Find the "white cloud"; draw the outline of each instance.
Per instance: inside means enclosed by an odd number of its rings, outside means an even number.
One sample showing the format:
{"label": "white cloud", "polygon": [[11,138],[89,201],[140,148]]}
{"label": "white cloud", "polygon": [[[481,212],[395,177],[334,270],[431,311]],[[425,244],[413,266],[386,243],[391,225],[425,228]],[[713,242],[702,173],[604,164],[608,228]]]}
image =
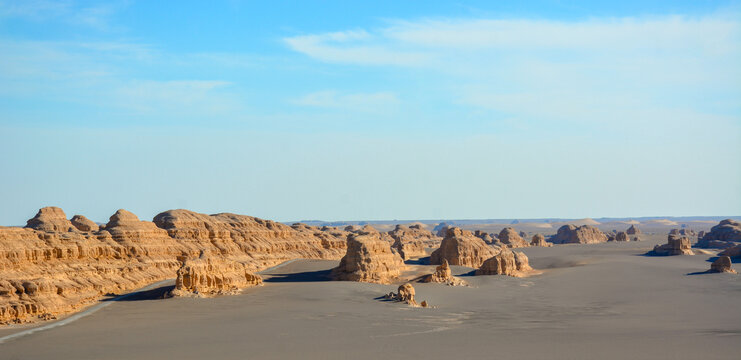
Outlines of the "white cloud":
{"label": "white cloud", "polygon": [[333,90],[327,90],[307,94],[293,101],[294,104],[313,107],[330,108],[347,109],[377,112],[399,105],[399,100],[395,94],[390,92],[360,93],[355,93],[343,94]]}

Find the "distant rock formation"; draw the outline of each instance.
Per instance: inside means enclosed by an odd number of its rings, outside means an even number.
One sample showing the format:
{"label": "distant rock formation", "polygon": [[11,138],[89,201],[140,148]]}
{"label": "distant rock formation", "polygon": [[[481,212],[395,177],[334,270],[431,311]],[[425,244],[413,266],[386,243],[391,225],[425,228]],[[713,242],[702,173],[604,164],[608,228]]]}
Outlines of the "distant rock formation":
{"label": "distant rock formation", "polygon": [[395,229],[388,232],[389,235],[394,241],[391,248],[395,248],[404,260],[426,256],[425,248],[428,242],[435,238],[432,233],[418,226],[413,225],[409,227],[402,225],[396,225]]}
{"label": "distant rock formation", "polygon": [[731,219],[726,219],[721,221],[718,225],[712,227],[710,231],[705,234],[698,242],[696,246],[703,248],[718,248],[723,249],[736,246],[741,244],[741,222]]}
{"label": "distant rock formation", "polygon": [[543,234],[537,233],[532,237],[532,239],[530,245],[533,246],[547,247],[551,247],[553,244],[550,243],[545,240],[545,236]]}
{"label": "distant rock formation", "polygon": [[466,282],[457,278],[452,275],[451,269],[449,265],[447,260],[443,259],[442,264],[436,267],[435,272],[431,274],[423,276],[420,280],[420,282],[427,283],[441,283],[449,285],[454,286],[466,285]]}
{"label": "distant rock formation", "polygon": [[80,231],[87,232],[94,232],[99,230],[99,226],[95,223],[82,215],[74,215],[70,221],[72,225]]}
{"label": "distant rock formation", "polygon": [[741,244],[735,246],[727,248],[721,252],[720,251],[719,256],[728,256],[732,258],[740,258],[741,256]]}
{"label": "distant rock formation", "polygon": [[204,297],[218,295],[235,294],[245,288],[262,285],[262,278],[258,275],[249,272],[244,264],[221,258],[206,256],[203,252],[200,257],[196,259],[185,260],[177,272],[176,285],[170,294],[174,296],[200,296]]}
{"label": "distant rock formation", "polygon": [[686,228],[682,228],[679,232],[680,235],[689,236],[695,236],[696,234],[694,230]]}
{"label": "distant rock formation", "polygon": [[486,260],[483,263],[475,273],[477,275],[505,275],[517,277],[521,277],[529,274],[534,271],[529,265],[529,261],[526,255],[521,252],[514,252],[504,247],[500,253]]}
{"label": "distant rock formation", "polygon": [[648,253],[648,255],[659,256],[688,255],[694,255],[694,253],[691,249],[691,241],[689,237],[672,234],[668,235],[668,240],[667,244],[661,245],[656,245],[653,250]]}
{"label": "distant rock formation", "polygon": [[615,236],[615,241],[624,242],[630,241],[630,239],[627,234],[628,233],[620,231],[622,232],[618,232]]}
{"label": "distant rock formation", "polygon": [[74,228],[71,222],[67,219],[63,209],[56,207],[44,207],[39,210],[35,216],[27,221],[26,227],[36,230],[50,232],[66,232],[70,231]]}
{"label": "distant rock formation", "polygon": [[141,221],[133,214],[124,210],[117,211],[105,227],[88,231],[79,230],[78,226],[91,225],[79,217],[74,222],[66,220],[63,210],[56,208],[44,208],[32,219],[28,221],[28,228],[0,227],[0,324],[19,323],[49,319],[76,311],[108,294],[122,294],[168,278],[175,278],[182,265],[180,259],[197,257],[203,250],[220,261],[235,261],[243,264],[251,273],[295,258],[338,259],[346,252],[346,232],[335,229],[321,230],[315,227],[303,226],[291,227],[275,222],[242,215],[228,214],[205,215],[186,210],[170,210],[157,215],[154,222]]}
{"label": "distant rock formation", "polygon": [[557,244],[586,244],[607,242],[608,238],[604,233],[595,227],[588,225],[578,226],[571,224],[561,226],[558,230],[557,234],[550,238],[550,242]]}
{"label": "distant rock formation", "polygon": [[505,227],[505,228],[501,230],[498,236],[499,241],[508,247],[513,248],[527,247],[528,244],[514,228],[509,227]]}
{"label": "distant rock formation", "polygon": [[424,301],[420,304],[417,303],[415,298],[416,292],[411,283],[406,283],[399,286],[396,293],[391,292],[383,297],[386,299],[405,303],[412,306],[428,307],[428,302]]}
{"label": "distant rock formation", "polygon": [[355,233],[348,235],[347,242],[347,250],[345,255],[341,260],[339,266],[332,271],[332,277],[336,280],[367,282],[378,283],[390,283],[399,277],[402,271],[405,267],[404,263],[400,255],[392,250],[388,242],[381,240],[379,233],[364,232],[366,233]]}
{"label": "distant rock formation", "polygon": [[641,234],[641,230],[636,227],[635,224],[632,224],[626,231],[626,233],[629,235],[636,235]]}
{"label": "distant rock formation", "polygon": [[455,227],[448,229],[445,238],[443,239],[439,248],[432,252],[430,259],[430,263],[436,265],[441,265],[443,260],[447,260],[451,265],[457,265],[478,268],[483,262],[483,261],[494,255],[492,248],[479,238],[475,237],[471,232]]}
{"label": "distant rock formation", "polygon": [[734,274],[738,273],[732,268],[732,262],[730,256],[719,256],[711,265],[709,272],[714,273],[730,273]]}
{"label": "distant rock formation", "polygon": [[488,233],[480,230],[475,230],[474,235],[475,236],[481,239],[486,243],[488,244],[492,244],[494,242],[494,238]]}

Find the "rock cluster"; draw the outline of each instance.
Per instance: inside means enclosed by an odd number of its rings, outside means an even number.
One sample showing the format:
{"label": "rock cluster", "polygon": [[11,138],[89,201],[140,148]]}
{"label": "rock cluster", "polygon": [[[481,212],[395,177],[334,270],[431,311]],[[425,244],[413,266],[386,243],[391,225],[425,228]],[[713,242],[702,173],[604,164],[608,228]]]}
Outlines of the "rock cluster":
{"label": "rock cluster", "polygon": [[710,231],[704,234],[702,238],[698,240],[697,246],[703,248],[719,248],[723,249],[741,245],[741,222],[731,219],[726,219],[721,221],[718,225],[712,227]]}
{"label": "rock cluster", "polygon": [[526,255],[521,252],[514,252],[504,247],[500,253],[486,260],[475,273],[477,275],[505,275],[517,277],[526,276],[534,270],[529,265],[529,261]]}
{"label": "rock cluster", "polygon": [[477,268],[487,259],[494,255],[492,248],[479,238],[475,237],[470,231],[463,230],[457,227],[448,228],[447,232],[438,249],[432,252],[430,259],[430,263],[436,265],[441,265],[443,260],[447,260],[449,264]]}
{"label": "rock cluster", "polygon": [[392,247],[398,251],[398,252],[404,260],[426,256],[425,247],[426,249],[428,243],[432,241],[436,238],[433,234],[419,225],[412,225],[408,227],[403,225],[397,225],[394,230],[388,232],[389,236],[393,239]]}
{"label": "rock cluster", "polygon": [[691,242],[689,237],[671,234],[668,236],[668,240],[667,244],[661,245],[656,245],[653,250],[648,253],[648,255],[661,256],[686,255],[694,255],[694,253],[691,249]]}
{"label": "rock cluster", "polygon": [[441,283],[453,286],[466,285],[466,282],[457,278],[452,275],[451,269],[449,265],[447,260],[443,259],[442,264],[436,267],[435,272],[431,274],[423,276],[420,281],[424,283]]}
{"label": "rock cluster", "polygon": [[545,240],[545,236],[543,234],[537,233],[532,237],[531,241],[530,246],[551,247],[553,244],[550,243]]}
{"label": "rock cluster", "polygon": [[736,272],[732,267],[732,262],[730,257],[726,256],[719,256],[711,265],[709,272],[714,273],[731,273],[735,274]]}
{"label": "rock cluster", "polygon": [[409,283],[406,283],[399,286],[396,293],[392,292],[384,296],[385,299],[394,301],[403,302],[409,305],[414,306],[428,307],[428,303],[426,301],[422,301],[419,305],[415,300],[416,292],[413,286]]}
{"label": "rock cluster", "polygon": [[46,319],[76,311],[108,294],[121,294],[164,279],[175,278],[182,264],[178,259],[198,257],[203,250],[222,261],[235,261],[245,265],[248,271],[259,270],[296,258],[338,259],[345,253],[347,232],[332,228],[323,231],[316,227],[300,226],[294,228],[272,221],[234,214],[205,215],[185,210],[170,210],[157,215],[154,222],[141,221],[133,214],[124,210],[117,211],[106,225],[97,229],[80,216],[69,222],[60,208],[42,208],[33,219],[29,220],[26,228],[12,227],[0,227],[0,324],[28,322]]}
{"label": "rock cluster", "polygon": [[605,242],[609,239],[604,233],[595,227],[588,225],[577,226],[572,224],[564,225],[558,229],[557,234],[551,237],[550,241],[555,244],[573,244],[571,243],[581,244],[600,243]]}
{"label": "rock cluster", "polygon": [[388,242],[382,240],[377,233],[363,232],[349,234],[347,240],[347,248],[345,256],[341,260],[339,266],[332,271],[332,277],[336,280],[367,282],[378,283],[391,283],[400,276],[405,267],[404,263],[400,255],[392,250]]}
{"label": "rock cluster", "polygon": [[184,260],[183,265],[177,270],[176,286],[171,292],[171,296],[208,296],[230,294],[234,294],[245,288],[262,285],[262,278],[258,275],[249,272],[247,268],[244,264],[234,261],[216,257],[209,257],[203,254],[197,259]]}
{"label": "rock cluster", "polygon": [[501,243],[508,247],[513,248],[527,247],[528,244],[523,238],[515,229],[510,227],[506,227],[499,232],[498,238]]}

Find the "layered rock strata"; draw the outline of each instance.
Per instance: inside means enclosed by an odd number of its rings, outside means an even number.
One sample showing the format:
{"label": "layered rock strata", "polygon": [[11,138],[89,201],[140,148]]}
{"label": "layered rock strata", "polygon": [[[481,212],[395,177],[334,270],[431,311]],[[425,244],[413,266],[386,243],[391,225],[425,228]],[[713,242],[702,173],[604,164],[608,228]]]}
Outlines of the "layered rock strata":
{"label": "layered rock strata", "polygon": [[527,247],[528,243],[523,239],[522,235],[517,233],[515,229],[510,227],[506,227],[499,232],[498,238],[501,243],[508,247],[512,248]]}
{"label": "layered rock strata", "polygon": [[585,244],[606,242],[609,238],[604,233],[595,227],[588,225],[577,226],[572,224],[561,226],[555,235],[551,237],[550,242],[557,244]]}
{"label": "layered rock strata", "polygon": [[341,260],[339,266],[332,271],[332,277],[337,280],[379,283],[391,283],[397,279],[405,268],[404,262],[399,254],[391,249],[390,245],[386,241],[382,240],[377,232],[361,232],[348,235],[347,240],[347,248],[345,256]]}
{"label": "layered rock strata", "polygon": [[498,254],[486,260],[475,273],[477,275],[505,275],[517,277],[527,276],[533,272],[533,270],[529,264],[529,260],[525,254],[521,252],[514,252],[505,248]]}
{"label": "layered rock strata", "polygon": [[487,259],[494,255],[494,249],[479,238],[474,236],[471,232],[456,227],[448,228],[444,239],[443,239],[439,248],[432,252],[430,259],[430,263],[434,265],[441,265],[445,259],[450,264],[477,268]]}
{"label": "layered rock strata", "polygon": [[667,244],[660,245],[656,245],[653,250],[648,253],[648,255],[661,256],[688,255],[695,255],[691,248],[691,242],[689,237],[670,234],[668,237]]}
{"label": "layered rock strata", "polygon": [[741,222],[731,219],[726,219],[721,221],[718,225],[712,227],[710,231],[704,234],[701,239],[699,239],[696,245],[697,247],[706,248],[716,248],[723,249],[741,245]]}
{"label": "layered rock strata", "polygon": [[394,230],[387,233],[394,239],[392,247],[397,250],[400,255],[404,260],[426,256],[425,248],[430,241],[434,241],[436,237],[430,232],[418,225],[413,225],[409,227],[402,225],[397,225]]}
{"label": "layered rock strata", "polygon": [[244,264],[231,260],[207,256],[204,252],[199,258],[186,260],[177,271],[176,285],[170,294],[174,296],[209,296],[229,294],[235,294],[245,288],[262,285],[262,278],[258,275],[249,272]]}

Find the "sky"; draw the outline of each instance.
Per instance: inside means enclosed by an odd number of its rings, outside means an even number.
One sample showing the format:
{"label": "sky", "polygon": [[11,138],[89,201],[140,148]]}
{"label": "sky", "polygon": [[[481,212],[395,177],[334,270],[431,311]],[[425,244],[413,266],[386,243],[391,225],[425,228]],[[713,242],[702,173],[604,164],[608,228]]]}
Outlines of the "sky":
{"label": "sky", "polygon": [[42,206],[53,206],[103,222],[120,207],[148,220],[167,209],[185,208],[204,213],[233,212],[282,221],[310,219],[337,220],[634,217],[645,216],[741,216],[741,1],[272,1],[14,1],[0,1],[0,225],[23,225]]}

